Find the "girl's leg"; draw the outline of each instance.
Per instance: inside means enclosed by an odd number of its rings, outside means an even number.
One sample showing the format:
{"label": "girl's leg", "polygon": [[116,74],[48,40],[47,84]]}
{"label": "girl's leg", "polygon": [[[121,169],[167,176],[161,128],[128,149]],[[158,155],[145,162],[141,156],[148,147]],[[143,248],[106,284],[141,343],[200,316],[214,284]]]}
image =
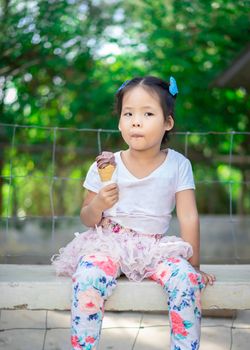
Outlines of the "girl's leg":
{"label": "girl's leg", "polygon": [[72,289],[72,297],[71,320],[72,324],[71,331],[71,339],[72,349],[84,350],[96,350],[98,346],[99,341],[104,310],[104,300],[110,296],[117,283],[116,279],[119,274],[119,264],[112,261],[111,257],[107,257],[95,255],[89,255],[81,258],[76,271],[72,277],[73,284]]}
{"label": "girl's leg", "polygon": [[166,292],[168,293],[169,301],[168,300],[169,317],[171,329],[171,350],[199,350],[201,325],[201,291],[205,286],[202,280],[201,274],[196,272],[190,263],[186,260],[180,257],[176,258],[169,258],[159,264],[155,273],[150,278],[161,284]]}

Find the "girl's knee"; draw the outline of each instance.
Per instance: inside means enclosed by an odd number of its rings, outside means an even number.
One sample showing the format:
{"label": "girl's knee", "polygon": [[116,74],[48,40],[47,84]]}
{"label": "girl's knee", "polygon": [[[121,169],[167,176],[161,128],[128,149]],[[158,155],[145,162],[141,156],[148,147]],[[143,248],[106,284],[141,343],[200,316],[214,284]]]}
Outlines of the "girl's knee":
{"label": "girl's knee", "polygon": [[155,270],[154,274],[151,275],[150,278],[163,286],[165,286],[170,279],[171,277],[175,276],[179,273],[181,265],[183,264],[182,260],[185,260],[181,258],[171,257],[172,258],[167,258],[159,263]]}
{"label": "girl's knee", "polygon": [[186,281],[186,284],[188,284],[196,290],[197,289],[202,290],[205,286],[201,273],[194,268],[186,259],[181,258],[178,264],[178,268],[176,270],[176,274],[177,278],[181,281]]}
{"label": "girl's knee", "polygon": [[204,288],[204,284],[202,278],[202,274],[195,270],[195,269],[187,260],[181,257],[171,257],[163,261],[158,267],[155,273],[151,278],[157,281],[161,284],[165,286],[167,282],[182,284],[184,286],[187,284],[200,289]]}
{"label": "girl's knee", "polygon": [[90,256],[85,256],[81,258],[78,264],[76,271],[73,276],[73,283],[77,280],[85,281],[88,280],[92,280],[97,278],[102,279],[109,279],[116,278],[118,274],[119,268],[119,264],[115,262],[109,257],[93,255],[88,255]]}
{"label": "girl's knee", "polygon": [[98,293],[105,301],[112,293],[114,288],[116,287],[117,283],[116,279],[119,268],[119,265],[111,260],[109,257],[98,257],[94,255],[85,256],[80,259],[78,266],[76,271],[72,277],[73,285],[73,294],[76,298],[80,297],[77,295],[82,295],[83,299],[88,297],[89,293],[92,295]]}

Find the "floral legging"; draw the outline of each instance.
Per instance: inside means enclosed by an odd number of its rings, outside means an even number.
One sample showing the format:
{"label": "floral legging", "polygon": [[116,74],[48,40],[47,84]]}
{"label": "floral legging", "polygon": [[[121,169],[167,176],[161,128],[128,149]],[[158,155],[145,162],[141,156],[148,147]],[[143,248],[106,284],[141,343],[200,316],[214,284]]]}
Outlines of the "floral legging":
{"label": "floral legging", "polygon": [[[104,302],[112,293],[117,284],[117,276],[119,276],[119,264],[115,262],[109,257],[94,255],[81,257],[76,271],[73,276],[72,297],[72,331],[71,339],[72,349],[97,350],[101,332],[102,321],[104,314]],[[200,338],[201,310],[201,291],[205,286],[202,280],[202,276],[194,269],[188,261],[180,257],[176,258],[169,258],[159,264],[155,273],[149,277],[160,284],[169,296],[168,304],[170,325],[171,327],[171,350],[199,350]]]}

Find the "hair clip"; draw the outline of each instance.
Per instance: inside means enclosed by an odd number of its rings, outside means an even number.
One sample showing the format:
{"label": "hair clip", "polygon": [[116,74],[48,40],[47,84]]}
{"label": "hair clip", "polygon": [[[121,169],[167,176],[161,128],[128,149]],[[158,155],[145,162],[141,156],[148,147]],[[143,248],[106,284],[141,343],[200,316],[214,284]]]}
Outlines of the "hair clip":
{"label": "hair clip", "polygon": [[126,80],[119,88],[117,91],[118,92],[126,86],[130,80]]}
{"label": "hair clip", "polygon": [[178,94],[178,90],[176,80],[171,76],[170,78],[169,91],[172,96],[176,96],[174,95]]}

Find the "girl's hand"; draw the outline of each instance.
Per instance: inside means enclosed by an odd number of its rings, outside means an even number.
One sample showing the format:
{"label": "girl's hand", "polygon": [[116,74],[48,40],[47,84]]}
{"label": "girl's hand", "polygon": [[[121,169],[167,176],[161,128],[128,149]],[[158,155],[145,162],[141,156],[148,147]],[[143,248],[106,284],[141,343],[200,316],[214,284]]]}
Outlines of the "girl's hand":
{"label": "girl's hand", "polygon": [[96,196],[94,200],[95,200],[95,205],[96,205],[101,209],[99,210],[104,211],[107,209],[111,208],[118,200],[118,187],[116,183],[112,183],[102,188]]}
{"label": "girl's hand", "polygon": [[194,269],[202,275],[202,279],[206,286],[209,282],[210,285],[214,285],[213,284],[216,279],[215,275],[206,273],[202,271],[197,268]]}

